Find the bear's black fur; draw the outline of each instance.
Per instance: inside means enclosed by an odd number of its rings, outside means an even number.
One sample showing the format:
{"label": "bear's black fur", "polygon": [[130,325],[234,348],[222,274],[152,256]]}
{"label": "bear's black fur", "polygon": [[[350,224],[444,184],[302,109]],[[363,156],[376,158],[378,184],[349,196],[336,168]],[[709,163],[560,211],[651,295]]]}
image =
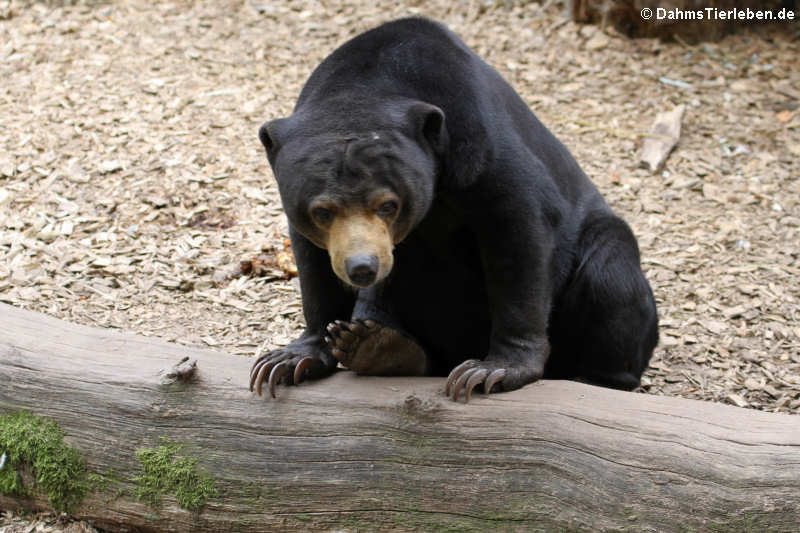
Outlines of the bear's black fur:
{"label": "bear's black fur", "polygon": [[543,377],[575,379],[621,389],[636,388],[657,342],[657,315],[652,291],[642,272],[636,240],[627,224],[616,216],[564,146],[539,121],[505,80],[444,26],[419,17],[393,21],[358,36],[334,51],[310,76],[290,117],[269,122],[258,131],[279,186],[298,268],[307,329],[290,345],[258,358],[251,372],[251,388],[292,382],[332,374],[338,361],[363,374],[450,375],[447,388],[454,398],[476,386],[512,390]]}

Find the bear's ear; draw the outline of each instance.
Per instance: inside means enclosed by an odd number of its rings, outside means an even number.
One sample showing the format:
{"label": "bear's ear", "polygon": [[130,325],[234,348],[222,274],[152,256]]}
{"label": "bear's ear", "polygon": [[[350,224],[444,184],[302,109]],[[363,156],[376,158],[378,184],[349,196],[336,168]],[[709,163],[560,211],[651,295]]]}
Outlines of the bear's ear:
{"label": "bear's ear", "polygon": [[260,127],[258,132],[259,138],[265,149],[268,157],[271,159],[273,155],[280,148],[280,125],[286,119],[276,119],[265,123]]}
{"label": "bear's ear", "polygon": [[446,148],[448,139],[445,124],[445,116],[443,111],[439,107],[423,102],[419,102],[412,105],[409,109],[408,114],[408,118],[410,122],[415,128],[416,133],[419,139],[427,142],[436,154],[442,154]]}

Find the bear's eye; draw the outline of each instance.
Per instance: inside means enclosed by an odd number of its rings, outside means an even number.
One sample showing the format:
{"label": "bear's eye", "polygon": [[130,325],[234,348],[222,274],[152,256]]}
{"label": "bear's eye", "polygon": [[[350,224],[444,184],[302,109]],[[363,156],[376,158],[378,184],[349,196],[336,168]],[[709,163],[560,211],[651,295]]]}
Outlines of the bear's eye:
{"label": "bear's eye", "polygon": [[321,207],[317,207],[312,209],[311,214],[316,223],[322,226],[328,226],[333,221],[334,215],[333,211],[327,208]]}
{"label": "bear's eye", "polygon": [[398,206],[397,202],[393,201],[386,201],[379,206],[377,210],[377,215],[383,218],[390,218],[394,216],[398,210]]}

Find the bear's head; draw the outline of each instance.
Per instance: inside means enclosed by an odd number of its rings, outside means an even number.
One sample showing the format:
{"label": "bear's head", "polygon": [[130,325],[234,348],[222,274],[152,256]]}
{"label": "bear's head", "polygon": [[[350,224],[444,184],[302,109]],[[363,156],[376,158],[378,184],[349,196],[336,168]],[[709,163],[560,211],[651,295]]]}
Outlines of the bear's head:
{"label": "bear's head", "polygon": [[276,178],[285,212],[292,227],[318,246],[328,250],[333,271],[342,280],[353,287],[368,287],[384,279],[391,271],[393,264],[393,250],[423,218],[431,206],[447,138],[443,113],[438,107],[422,102],[404,100],[361,107],[356,112],[344,103],[327,102],[323,109],[312,105],[308,111],[301,107],[288,118],[270,121],[260,128],[259,135]]}

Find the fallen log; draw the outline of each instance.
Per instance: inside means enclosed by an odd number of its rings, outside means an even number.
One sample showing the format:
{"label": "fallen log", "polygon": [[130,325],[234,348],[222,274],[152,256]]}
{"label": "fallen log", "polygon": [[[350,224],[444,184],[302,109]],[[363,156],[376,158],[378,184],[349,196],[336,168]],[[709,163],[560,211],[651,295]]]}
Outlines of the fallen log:
{"label": "fallen log", "polygon": [[[351,531],[507,531],[795,531],[800,520],[800,418],[684,399],[619,392],[570,382],[544,381],[510,393],[474,397],[468,405],[443,398],[443,379],[364,378],[343,370],[327,380],[280,388],[277,400],[256,397],[244,388],[251,359],[113,331],[82,326],[0,304],[0,421],[23,409],[60,424],[68,443],[83,456],[93,483],[69,513],[110,531],[225,532],[346,530]],[[198,470],[197,485],[213,480],[214,489],[188,506],[165,483],[164,493],[142,491],[146,456],[168,448]],[[0,494],[0,509],[48,509],[51,501],[34,487],[27,496]],[[36,467],[18,463],[22,481],[31,488]]]}

